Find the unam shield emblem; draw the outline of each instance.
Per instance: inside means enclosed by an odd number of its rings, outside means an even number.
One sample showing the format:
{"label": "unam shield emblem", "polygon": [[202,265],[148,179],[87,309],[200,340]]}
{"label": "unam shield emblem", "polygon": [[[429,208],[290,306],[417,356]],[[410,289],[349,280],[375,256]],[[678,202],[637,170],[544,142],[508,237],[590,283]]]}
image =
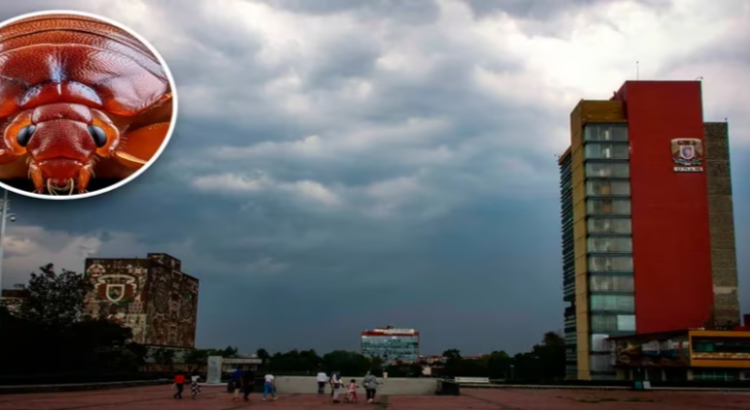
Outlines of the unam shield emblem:
{"label": "unam shield emblem", "polygon": [[696,166],[702,164],[703,149],[701,140],[696,138],[682,138],[671,140],[671,149],[673,161],[677,164],[683,166]]}
{"label": "unam shield emblem", "polygon": [[106,293],[107,299],[113,302],[118,302],[124,297],[125,293],[125,284],[107,284]]}

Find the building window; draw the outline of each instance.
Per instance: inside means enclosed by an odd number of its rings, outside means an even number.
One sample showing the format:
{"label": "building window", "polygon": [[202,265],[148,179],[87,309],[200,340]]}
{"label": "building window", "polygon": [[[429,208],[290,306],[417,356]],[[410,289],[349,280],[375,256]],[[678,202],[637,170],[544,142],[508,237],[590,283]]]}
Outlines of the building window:
{"label": "building window", "polygon": [[629,181],[617,180],[588,180],[586,183],[586,194],[589,196],[630,196],[630,185]]}
{"label": "building window", "polygon": [[635,315],[629,315],[599,314],[594,314],[590,316],[590,328],[592,332],[608,333],[615,332],[635,332]]}
{"label": "building window", "polygon": [[590,316],[590,330],[593,332],[610,332],[617,331],[617,315],[609,315],[597,314]]}
{"label": "building window", "polygon": [[724,381],[733,381],[737,380],[738,376],[738,371],[735,369],[703,369],[697,368],[693,370],[693,379],[696,380]]}
{"label": "building window", "polygon": [[595,352],[610,352],[610,347],[608,339],[610,335],[606,334],[591,334],[591,342],[590,351]]}
{"label": "building window", "polygon": [[623,332],[635,332],[636,328],[635,315],[617,315],[617,330]]}
{"label": "building window", "polygon": [[589,290],[593,292],[634,292],[634,280],[632,276],[617,276],[595,275],[591,275],[589,278]]}
{"label": "building window", "polygon": [[629,156],[629,147],[627,144],[615,143],[587,143],[584,148],[585,159],[609,159],[626,160]]}
{"label": "building window", "polygon": [[589,271],[596,272],[632,272],[633,268],[633,261],[631,256],[592,256],[588,258],[589,266]]}
{"label": "building window", "polygon": [[587,224],[589,233],[595,233],[631,234],[632,230],[630,218],[589,218]]}
{"label": "building window", "polygon": [[590,214],[617,215],[630,215],[631,211],[631,203],[629,199],[587,199],[587,213]]}
{"label": "building window", "polygon": [[628,141],[628,129],[626,124],[589,124],[584,127],[584,141],[606,141],[623,142]]}
{"label": "building window", "polygon": [[585,167],[586,173],[586,177],[593,178],[629,178],[629,163],[586,163]]}
{"label": "building window", "polygon": [[634,312],[634,297],[631,295],[590,295],[590,309],[593,311],[611,311]]}
{"label": "building window", "polygon": [[632,239],[628,237],[588,237],[588,252],[597,253],[628,253],[632,252]]}
{"label": "building window", "polygon": [[610,355],[590,355],[590,370],[593,372],[610,372],[614,371],[613,367],[612,367]]}
{"label": "building window", "polygon": [[743,338],[704,338],[694,337],[692,341],[693,349],[694,352],[707,353],[724,353],[737,354],[739,353],[746,354],[750,353],[750,340]]}

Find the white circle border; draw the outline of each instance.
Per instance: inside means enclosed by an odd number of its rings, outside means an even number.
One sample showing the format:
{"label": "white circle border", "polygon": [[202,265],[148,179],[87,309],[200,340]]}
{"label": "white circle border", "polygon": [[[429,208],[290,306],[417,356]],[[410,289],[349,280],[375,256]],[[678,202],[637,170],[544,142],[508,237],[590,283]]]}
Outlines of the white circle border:
{"label": "white circle border", "polygon": [[37,199],[50,200],[73,200],[89,198],[110,192],[127,184],[136,179],[156,162],[169,144],[175,129],[178,116],[178,95],[173,75],[166,61],[155,47],[146,39],[129,27],[117,21],[93,13],[71,10],[57,9],[23,14],[0,22],[0,28],[20,20],[27,18],[57,14],[68,14],[91,18],[124,30],[146,46],[156,58],[164,71],[171,89],[173,109],[169,127],[164,140],[159,148],[149,161],[131,175],[116,183],[98,190],[81,194],[65,195],[44,195],[12,187],[0,180],[0,188],[4,189],[19,195]]}

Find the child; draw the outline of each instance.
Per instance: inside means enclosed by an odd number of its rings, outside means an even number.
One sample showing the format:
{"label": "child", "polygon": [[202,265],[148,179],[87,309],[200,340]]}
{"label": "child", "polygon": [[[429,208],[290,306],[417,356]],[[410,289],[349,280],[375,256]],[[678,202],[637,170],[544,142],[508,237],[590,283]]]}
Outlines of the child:
{"label": "child", "polygon": [[199,383],[200,377],[196,372],[194,372],[191,377],[191,394],[193,399],[196,399],[197,395],[200,393],[200,387]]}
{"label": "child", "polygon": [[355,378],[354,380],[353,378],[348,386],[348,390],[346,398],[347,402],[352,403],[356,403],[358,402],[357,397],[357,393],[356,391],[358,387],[356,384]]}

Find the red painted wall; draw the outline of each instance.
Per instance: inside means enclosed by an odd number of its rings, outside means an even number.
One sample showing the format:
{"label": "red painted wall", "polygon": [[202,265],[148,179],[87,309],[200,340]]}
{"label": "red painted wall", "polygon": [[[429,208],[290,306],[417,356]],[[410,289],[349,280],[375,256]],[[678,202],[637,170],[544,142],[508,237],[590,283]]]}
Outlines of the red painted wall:
{"label": "red painted wall", "polygon": [[638,82],[625,82],[616,98],[624,100],[629,125],[633,244],[635,287],[636,326],[638,334],[701,327],[709,317],[713,301],[707,192],[706,166],[703,173],[674,173],[674,164],[671,158],[671,138],[704,138],[701,87],[700,81],[678,82]]}

